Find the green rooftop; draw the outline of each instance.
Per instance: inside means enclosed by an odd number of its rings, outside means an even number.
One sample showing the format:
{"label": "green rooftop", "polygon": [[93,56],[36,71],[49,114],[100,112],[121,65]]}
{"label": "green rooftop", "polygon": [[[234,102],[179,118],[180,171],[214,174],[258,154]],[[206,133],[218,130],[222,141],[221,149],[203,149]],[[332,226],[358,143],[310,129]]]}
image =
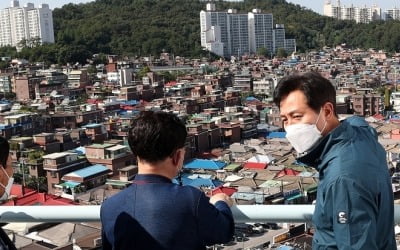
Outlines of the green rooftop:
{"label": "green rooftop", "polygon": [[231,171],[235,170],[241,166],[241,164],[231,164],[227,166],[224,168],[224,170]]}

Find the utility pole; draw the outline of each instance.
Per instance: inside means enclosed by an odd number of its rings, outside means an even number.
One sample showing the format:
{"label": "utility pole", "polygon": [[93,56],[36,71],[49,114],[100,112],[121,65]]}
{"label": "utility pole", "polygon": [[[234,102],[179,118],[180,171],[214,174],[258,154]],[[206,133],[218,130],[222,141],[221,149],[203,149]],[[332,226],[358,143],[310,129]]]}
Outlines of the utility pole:
{"label": "utility pole", "polygon": [[20,164],[19,163],[22,175],[22,193],[24,196],[25,192],[25,188],[26,184],[25,179],[25,158],[23,158]]}

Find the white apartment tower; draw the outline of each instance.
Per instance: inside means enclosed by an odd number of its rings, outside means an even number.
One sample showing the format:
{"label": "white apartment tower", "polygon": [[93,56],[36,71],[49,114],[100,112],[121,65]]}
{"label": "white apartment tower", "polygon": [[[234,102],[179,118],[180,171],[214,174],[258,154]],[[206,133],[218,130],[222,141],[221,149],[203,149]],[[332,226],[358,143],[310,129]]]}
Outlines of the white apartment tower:
{"label": "white apartment tower", "polygon": [[273,32],[274,42],[273,47],[274,45],[274,51],[276,51],[280,48],[285,48],[285,32],[284,25],[282,24],[276,24],[276,28]]}
{"label": "white apartment tower", "polygon": [[394,8],[392,9],[388,9],[385,14],[385,19],[388,20],[400,20],[400,9],[398,8]]}
{"label": "white apartment tower", "polygon": [[[273,26],[273,14],[264,14],[258,9],[253,9],[252,13],[244,14],[238,14],[236,10],[230,9],[226,12],[216,12],[214,3],[208,3],[206,6],[206,11],[200,11],[201,42],[202,47],[220,56],[230,57],[231,56],[240,56],[249,53],[254,53],[260,48],[265,48],[271,53],[276,52],[275,47],[284,47],[289,53],[295,51],[295,40],[291,39],[285,40],[284,28],[278,30],[276,35]],[[273,40],[275,36],[278,41]]]}
{"label": "white apartment tower", "polygon": [[353,20],[359,23],[369,23],[369,22],[382,19],[382,10],[374,4],[371,8],[364,6],[366,7],[356,7],[352,5],[349,7],[344,6],[346,5],[341,5],[340,0],[337,1],[335,6],[330,0],[327,0],[324,5],[324,15],[335,18],[341,20]]}
{"label": "white apartment tower", "polygon": [[252,13],[248,13],[249,23],[249,37],[251,42],[250,45],[250,52],[256,52],[259,48],[263,48],[267,49],[270,53],[274,51],[273,26],[273,14],[262,14],[260,9],[253,9]]}
{"label": "white apartment tower", "polygon": [[206,11],[200,11],[201,36],[201,45],[209,51],[211,51],[217,55],[222,56],[231,53],[229,48],[230,43],[228,31],[228,12],[219,12],[215,11],[215,4],[209,2],[206,6]]}
{"label": "white apartment tower", "polygon": [[248,15],[246,14],[237,14],[235,10],[228,10],[228,21],[229,27],[228,31],[230,44],[230,55],[236,56],[240,56],[250,52],[249,40]]}
{"label": "white apartment tower", "polygon": [[19,7],[19,0],[13,0],[11,3],[11,7],[0,10],[0,46],[6,46],[8,45],[17,47],[19,42],[20,42],[24,39],[29,42],[36,38],[41,43],[54,43],[54,34],[52,12],[47,4],[42,4],[36,9],[32,3],[28,3],[23,7]]}

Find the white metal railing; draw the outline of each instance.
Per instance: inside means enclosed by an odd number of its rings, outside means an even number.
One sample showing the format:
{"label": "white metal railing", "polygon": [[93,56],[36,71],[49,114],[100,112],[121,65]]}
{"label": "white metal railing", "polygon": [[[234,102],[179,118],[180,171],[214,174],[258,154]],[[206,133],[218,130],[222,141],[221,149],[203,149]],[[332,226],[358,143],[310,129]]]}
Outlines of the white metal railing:
{"label": "white metal railing", "polygon": [[[100,221],[100,206],[85,206],[80,206],[0,206],[0,222],[75,222]],[[312,221],[311,220],[314,209],[314,205],[240,205],[231,207],[236,222],[306,222]],[[400,223],[400,205],[395,205],[395,224]]]}

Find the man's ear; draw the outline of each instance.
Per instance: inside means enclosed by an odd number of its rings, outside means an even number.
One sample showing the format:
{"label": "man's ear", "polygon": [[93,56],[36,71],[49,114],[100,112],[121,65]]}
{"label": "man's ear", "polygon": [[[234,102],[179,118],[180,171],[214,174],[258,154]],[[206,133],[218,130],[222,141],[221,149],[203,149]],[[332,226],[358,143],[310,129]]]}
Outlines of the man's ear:
{"label": "man's ear", "polygon": [[323,105],[323,111],[326,118],[327,119],[329,120],[335,117],[336,117],[335,112],[335,108],[332,103],[328,102]]}
{"label": "man's ear", "polygon": [[172,155],[172,157],[171,155],[173,165],[176,166],[179,164],[180,156],[180,150],[176,150]]}

